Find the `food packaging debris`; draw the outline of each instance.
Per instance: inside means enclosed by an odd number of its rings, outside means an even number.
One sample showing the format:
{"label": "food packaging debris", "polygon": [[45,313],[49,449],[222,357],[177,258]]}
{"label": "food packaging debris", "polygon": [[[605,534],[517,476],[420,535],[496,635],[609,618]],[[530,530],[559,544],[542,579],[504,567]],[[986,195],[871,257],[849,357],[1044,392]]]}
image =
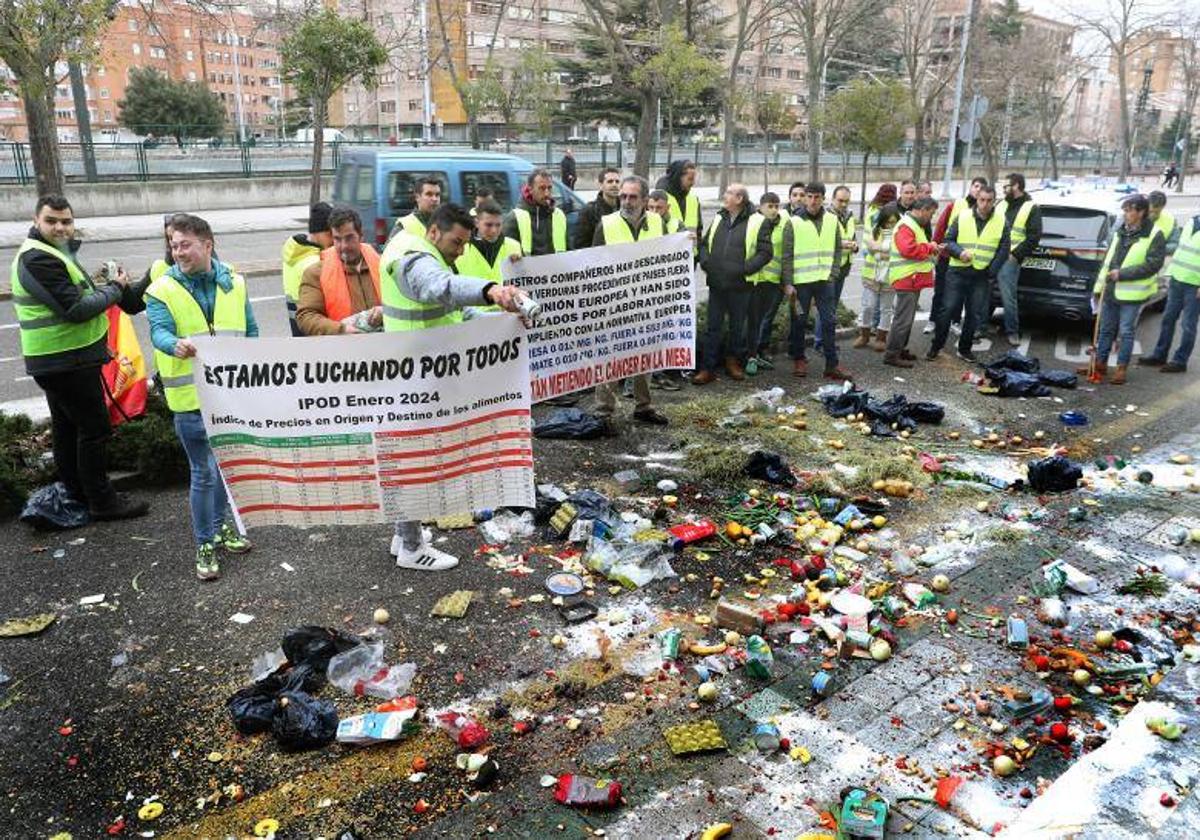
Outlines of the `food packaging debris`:
{"label": "food packaging debris", "polygon": [[583,579],[577,574],[566,572],[559,572],[549,575],[545,580],[544,585],[547,590],[553,594],[566,597],[579,594],[585,588]]}
{"label": "food packaging debris", "polygon": [[613,808],[621,802],[622,789],[620,782],[609,779],[602,779],[572,774],[563,774],[550,783],[554,786],[554,798],[561,804],[584,808]]}
{"label": "food packaging debris", "polygon": [[326,674],[330,682],[342,690],[355,696],[367,695],[385,700],[406,694],[416,673],[416,664],[388,665],[384,659],[382,642],[360,644],[334,656],[329,661]]}
{"label": "food packaging debris", "polygon": [[458,590],[443,596],[436,602],[431,611],[431,616],[460,619],[466,614],[473,596],[473,590]]}
{"label": "food packaging debris", "polygon": [[832,609],[844,615],[851,616],[867,616],[873,607],[871,600],[862,595],[843,589],[832,596],[830,603]]}
{"label": "food packaging debris", "polygon": [[710,718],[669,727],[663,730],[663,735],[674,756],[706,751],[726,749],[728,746],[717,723]]}
{"label": "food packaging debris", "polygon": [[238,624],[245,625],[253,622],[255,617],[253,615],[241,612],[238,612],[230,616],[229,620]]}
{"label": "food packaging debris", "polygon": [[1029,642],[1028,627],[1024,620],[1015,616],[1010,616],[1007,621],[1006,636],[1006,643],[1010,648],[1019,649],[1027,649]]}
{"label": "food packaging debris", "polygon": [[413,719],[416,713],[416,698],[408,698],[412,700],[410,708],[388,712],[375,712],[352,716],[341,720],[338,725],[336,739],[339,743],[352,744],[371,744],[397,740],[416,731],[417,725]]}
{"label": "food packaging debris", "polygon": [[734,630],[744,635],[750,635],[762,632],[764,623],[758,611],[753,607],[724,599],[720,599],[717,604],[716,617],[717,626],[729,630]]}
{"label": "food packaging debris", "polygon": [[86,606],[96,605],[104,602],[106,595],[102,593],[84,597],[79,600],[79,605]]}
{"label": "food packaging debris", "polygon": [[776,725],[769,722],[759,722],[754,728],[752,738],[759,752],[772,753],[779,750],[781,741],[780,730]]}

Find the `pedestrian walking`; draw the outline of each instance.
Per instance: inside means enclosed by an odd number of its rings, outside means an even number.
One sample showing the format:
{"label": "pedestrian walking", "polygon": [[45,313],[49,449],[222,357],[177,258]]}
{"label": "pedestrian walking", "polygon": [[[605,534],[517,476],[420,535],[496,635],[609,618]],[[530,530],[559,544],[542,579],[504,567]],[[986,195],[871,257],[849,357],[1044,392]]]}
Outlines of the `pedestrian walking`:
{"label": "pedestrian walking", "polygon": [[785,239],[782,273],[783,294],[789,299],[790,313],[789,354],[793,360],[793,376],[807,377],[807,363],[805,351],[805,331],[810,310],[815,302],[825,358],[824,378],[841,381],[853,378],[839,366],[834,331],[836,321],[834,291],[834,285],[841,266],[841,227],[837,216],[825,210],[825,185],[820,182],[809,182],[805,188],[805,201],[803,211],[790,217],[791,235],[790,245]]}
{"label": "pedestrian walking", "polygon": [[567,248],[567,220],[564,212],[553,204],[553,178],[547,169],[539,168],[531,172],[521,190],[521,199],[505,218],[502,230],[504,236],[518,240],[523,255],[534,256],[565,252]]}
{"label": "pedestrian walking", "polygon": [[306,269],[301,282],[297,320],[303,334],[307,336],[367,333],[382,331],[382,318],[379,253],[363,240],[362,220],[357,211],[348,207],[335,207],[329,217],[332,245],[322,251],[319,262]]}
{"label": "pedestrian walking", "polygon": [[[854,254],[860,249],[857,240],[857,219],[850,210],[851,193],[849,187],[840,184],[832,193],[831,208],[838,220],[841,245],[840,263],[837,267],[834,285],[834,310],[836,314],[846,278],[850,271]],[[815,334],[814,349],[821,350],[823,346],[821,317],[818,309]],[[835,333],[837,326],[836,321],[834,327]]]}
{"label": "pedestrian walking", "polygon": [[937,208],[937,201],[932,198],[914,199],[912,208],[900,218],[893,235],[889,260],[888,281],[897,295],[892,323],[883,360],[885,364],[903,368],[911,368],[916,357],[907,348],[916,311],[919,294],[922,289],[932,287],[934,262],[939,252],[939,245],[931,242],[926,231]]}
{"label": "pedestrian walking", "polygon": [[619,194],[621,181],[620,171],[614,167],[604,167],[597,178],[599,189],[595,199],[587,204],[580,213],[577,220],[573,246],[575,250],[592,247],[596,229],[605,215],[617,212],[620,208]]}
{"label": "pedestrian walking", "polygon": [[1161,186],[1165,189],[1174,186],[1178,179],[1178,170],[1175,161],[1170,161],[1164,169],[1162,174],[1163,178]]}
{"label": "pedestrian walking", "polygon": [[577,178],[577,173],[576,162],[572,150],[567,148],[560,162],[560,179],[565,186],[569,189],[574,189]]}
{"label": "pedestrian walking", "polygon": [[[1009,253],[1001,265],[997,278],[1003,310],[1003,330],[1009,345],[1015,347],[1020,346],[1020,330],[1018,306],[1018,286],[1021,264],[1039,244],[1042,234],[1042,222],[1040,210],[1025,190],[1025,177],[1019,173],[1013,173],[1007,176],[1007,182],[1004,188],[1005,198],[996,209],[1005,216],[1008,229]],[[979,323],[985,328],[991,314],[990,293]]]}
{"label": "pedestrian walking", "polygon": [[[699,369],[692,379],[695,385],[705,385],[717,379],[715,372],[721,360],[721,347],[725,346],[724,367],[730,378],[736,381],[745,380],[744,363],[747,351],[746,328],[750,294],[747,278],[762,270],[772,258],[770,231],[763,228],[761,216],[756,216],[750,204],[748,191],[743,185],[735,183],[728,186],[723,196],[723,206],[709,226],[699,245],[699,263],[705,271],[709,294],[703,353]],[[723,339],[725,321],[728,321],[728,339]]]}
{"label": "pedestrian walking", "polygon": [[[894,229],[901,216],[896,203],[888,203],[871,214],[875,221],[874,226],[864,232],[865,259],[862,274],[862,295],[859,322],[859,336],[851,346],[858,348],[869,346],[877,353],[885,350],[893,314],[896,293],[888,281],[888,270]],[[870,344],[873,330],[875,342]]]}
{"label": "pedestrian walking", "polygon": [[[1154,349],[1149,355],[1139,358],[1138,364],[1144,366],[1158,366],[1162,373],[1184,373],[1196,342],[1197,322],[1200,317],[1200,215],[1196,215],[1183,227],[1173,258],[1167,271],[1169,277],[1168,294],[1160,328],[1160,333]],[[1181,339],[1175,353],[1168,358],[1177,322],[1181,329]]]}
{"label": "pedestrian walking", "polygon": [[977,361],[972,352],[977,314],[982,307],[982,296],[990,294],[990,283],[997,273],[1004,256],[1007,227],[1004,217],[995,210],[995,189],[985,185],[973,185],[970,206],[961,210],[950,224],[945,236],[941,257],[949,257],[941,308],[936,307],[935,332],[925,359],[935,360],[948,339],[951,324],[965,309],[957,347],[957,357],[972,364]]}
{"label": "pedestrian walking", "polygon": [[[619,185],[620,209],[618,213],[605,215],[594,235],[593,245],[600,246],[634,242],[660,237],[665,233],[661,217],[647,211],[649,188],[647,181],[639,176],[626,176]],[[653,407],[650,390],[650,377],[645,373],[630,377],[632,397],[635,401],[634,420],[641,423],[664,426],[669,424],[668,418]],[[611,426],[616,410],[616,391],[614,383],[606,382],[595,387],[596,408],[594,413]]]}
{"label": "pedestrian walking", "polygon": [[1131,358],[1137,322],[1143,303],[1156,293],[1157,277],[1166,257],[1166,240],[1149,217],[1150,204],[1145,196],[1138,194],[1126,198],[1122,203],[1123,223],[1114,233],[1103,264],[1093,287],[1093,308],[1099,319],[1096,344],[1091,350],[1093,356],[1092,365],[1080,367],[1077,374],[1096,374],[1102,381],[1108,370],[1108,358],[1114,341],[1118,341],[1117,364],[1110,382],[1117,385],[1124,384],[1127,378],[1127,367]]}
{"label": "pedestrian walking", "polygon": [[147,312],[156,364],[167,403],[174,415],[174,428],[187,456],[190,469],[189,500],[192,528],[196,545],[195,566],[197,577],[207,582],[220,577],[218,549],[234,554],[248,552],[252,545],[228,520],[229,506],[225,485],[210,445],[201,414],[193,363],[197,350],[191,338],[200,335],[258,336],[258,330],[243,277],[213,256],[214,236],[207,221],[191,214],[177,214],[172,220],[172,252],[176,262],[164,275],[153,282],[147,292]]}
{"label": "pedestrian walking", "polygon": [[107,475],[107,445],[112,435],[101,370],[108,361],[108,309],[115,304],[131,315],[144,309],[145,284],[132,284],[123,268],[110,275],[107,284],[97,285],[79,263],[80,242],[75,236],[75,220],[71,205],[63,195],[45,195],[36,200],[33,223],[11,264],[10,283],[25,371],[43,391],[50,411],[52,452],[58,478],[70,498],[87,507],[93,520],[114,520],[143,516],[149,505],[116,491]]}
{"label": "pedestrian walking", "polygon": [[789,226],[786,217],[781,215],[778,195],[771,191],[762,195],[757,212],[762,218],[761,225],[770,230],[772,253],[772,259],[764,268],[747,279],[751,285],[748,324],[747,328],[749,355],[745,369],[746,374],[752,376],[763,370],[774,370],[774,365],[769,348],[775,319],[782,298],[781,277],[784,235]]}
{"label": "pedestrian walking", "polygon": [[[517,312],[522,298],[517,287],[458,273],[452,266],[461,255],[475,228],[474,220],[465,209],[452,202],[439,206],[431,218],[424,238],[393,238],[380,260],[385,333],[437,328],[463,322],[463,306],[497,306],[507,312]],[[431,546],[431,534],[422,529],[420,521],[399,520],[389,549],[400,568],[427,571],[451,569],[459,563],[459,558]]]}
{"label": "pedestrian walking", "polygon": [[423,237],[432,214],[441,203],[442,185],[440,180],[433,176],[422,176],[416,182],[413,189],[414,211],[397,219],[392,235],[401,230],[419,238]]}
{"label": "pedestrian walking", "polygon": [[[307,232],[291,236],[283,243],[281,254],[283,290],[288,313],[289,324],[292,336],[304,336],[297,319],[301,281],[308,268],[319,264],[322,251],[332,246],[332,238],[329,228],[329,218],[332,208],[328,202],[318,202],[309,208]],[[168,233],[168,251],[170,243]]]}

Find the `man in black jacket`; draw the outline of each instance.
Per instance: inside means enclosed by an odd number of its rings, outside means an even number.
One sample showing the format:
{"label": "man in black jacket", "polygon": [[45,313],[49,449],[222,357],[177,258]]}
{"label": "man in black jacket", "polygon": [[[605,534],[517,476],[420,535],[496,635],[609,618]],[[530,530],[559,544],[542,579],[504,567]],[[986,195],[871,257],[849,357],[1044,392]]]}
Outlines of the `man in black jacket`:
{"label": "man in black jacket", "polygon": [[599,191],[595,199],[587,204],[578,217],[573,245],[574,250],[592,247],[596,229],[600,227],[602,217],[618,211],[620,207],[619,194],[621,179],[620,171],[613,167],[605,167],[598,176]]}
{"label": "man in black jacket", "polygon": [[571,150],[567,148],[560,162],[560,176],[561,180],[566,187],[570,189],[574,189],[577,178],[577,172],[576,161]]}
{"label": "man in black jacket", "polygon": [[706,274],[709,295],[703,357],[700,368],[692,380],[695,385],[708,384],[716,379],[715,373],[720,357],[724,319],[728,318],[729,323],[725,369],[733,380],[745,379],[743,363],[747,350],[746,330],[750,292],[746,278],[762,270],[772,259],[771,228],[765,225],[758,226],[758,234],[751,243],[747,243],[748,228],[752,213],[748,192],[742,184],[731,184],[723,195],[723,207],[699,243],[699,261]]}
{"label": "man in black jacket", "polygon": [[73,211],[63,196],[43,196],[36,202],[34,224],[12,264],[12,299],[18,315],[26,371],[46,394],[51,416],[53,453],[59,477],[71,498],[87,504],[93,519],[121,519],[144,515],[149,506],[116,492],[107,476],[106,447],[111,431],[100,369],[110,358],[107,342],[107,309],[115,303],[131,314],[144,310],[145,284],[132,285],[123,269],[117,271],[108,284],[97,287],[78,263]]}

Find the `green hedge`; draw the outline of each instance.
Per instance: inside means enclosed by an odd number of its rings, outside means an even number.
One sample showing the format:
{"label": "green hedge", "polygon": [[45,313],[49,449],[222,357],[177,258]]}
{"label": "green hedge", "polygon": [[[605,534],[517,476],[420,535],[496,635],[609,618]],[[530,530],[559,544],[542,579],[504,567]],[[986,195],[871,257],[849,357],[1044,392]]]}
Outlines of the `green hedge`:
{"label": "green hedge", "polygon": [[24,414],[6,414],[0,411],[0,515],[7,517],[19,514],[29,493],[34,489],[51,481],[54,474],[53,462],[42,457],[51,448],[48,422],[35,424]]}
{"label": "green hedge", "polygon": [[152,486],[165,486],[188,481],[189,467],[185,452],[175,433],[172,414],[160,392],[152,389],[147,399],[146,414],[122,424],[115,429],[108,453],[110,469],[138,472],[143,483]]}

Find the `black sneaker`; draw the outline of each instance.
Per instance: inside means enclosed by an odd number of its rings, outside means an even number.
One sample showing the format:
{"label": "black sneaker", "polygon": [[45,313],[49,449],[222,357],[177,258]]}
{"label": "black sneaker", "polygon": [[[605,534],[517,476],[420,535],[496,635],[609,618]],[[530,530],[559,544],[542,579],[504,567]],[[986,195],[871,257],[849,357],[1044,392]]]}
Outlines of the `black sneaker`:
{"label": "black sneaker", "polygon": [[634,419],[638,422],[662,426],[669,425],[669,419],[664,415],[652,407],[636,410],[633,415]]}
{"label": "black sneaker", "polygon": [[91,507],[90,512],[92,519],[99,521],[105,521],[129,519],[144,516],[149,512],[149,504],[144,501],[135,500],[123,493],[115,493],[104,506],[98,507]]}
{"label": "black sneaker", "polygon": [[956,350],[956,357],[966,362],[973,364],[979,364],[979,361],[972,351],[966,351]]}
{"label": "black sneaker", "polygon": [[1160,358],[1156,358],[1152,356],[1141,356],[1137,361],[1138,366],[1143,366],[1160,367],[1166,363],[1166,359]]}
{"label": "black sneaker", "polygon": [[925,361],[935,361],[939,357],[940,351],[931,348],[925,355]]}

